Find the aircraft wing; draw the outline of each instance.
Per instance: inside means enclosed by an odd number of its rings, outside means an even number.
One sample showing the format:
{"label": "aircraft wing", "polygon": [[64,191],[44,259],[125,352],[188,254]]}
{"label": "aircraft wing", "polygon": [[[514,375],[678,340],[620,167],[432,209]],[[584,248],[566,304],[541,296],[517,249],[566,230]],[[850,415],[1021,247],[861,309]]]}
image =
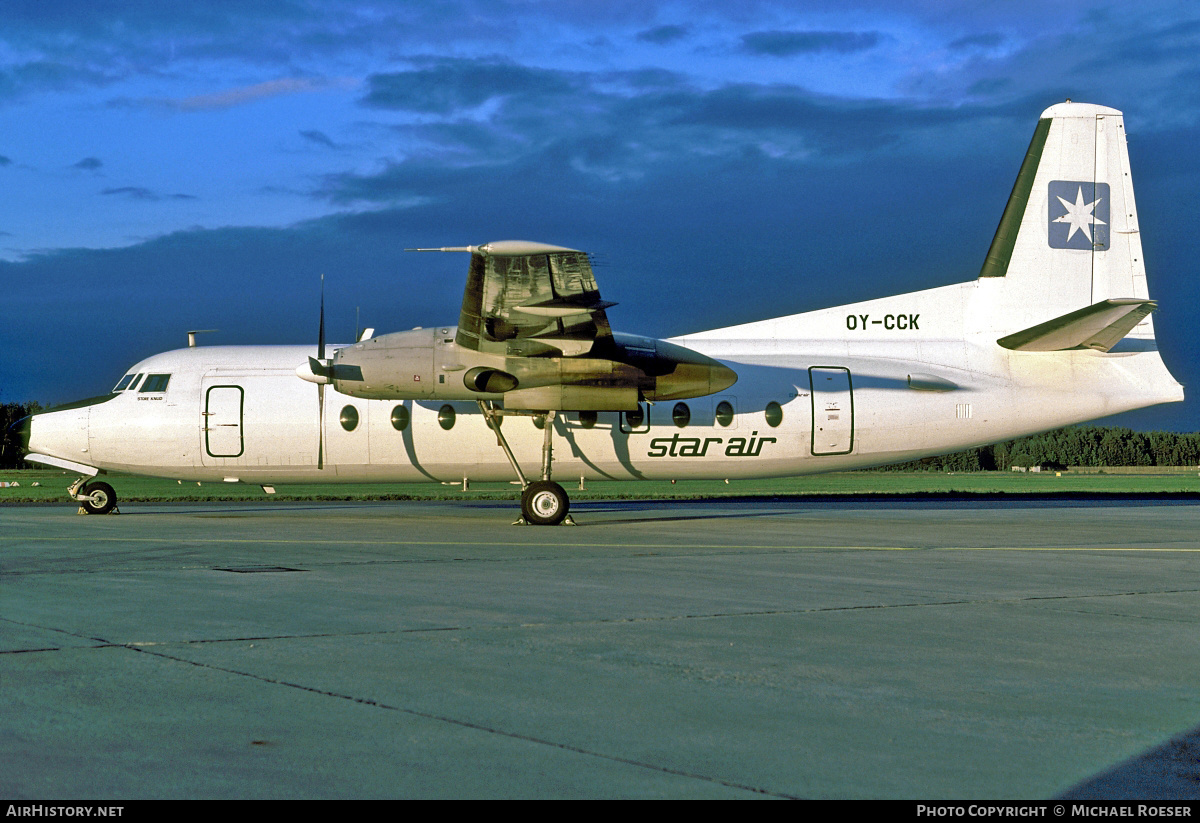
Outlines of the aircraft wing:
{"label": "aircraft wing", "polygon": [[505,241],[467,248],[472,254],[457,332],[456,344],[468,349],[507,356],[581,356],[590,353],[598,341],[612,342],[613,333],[604,309],[615,304],[602,301],[586,252],[527,241]]}

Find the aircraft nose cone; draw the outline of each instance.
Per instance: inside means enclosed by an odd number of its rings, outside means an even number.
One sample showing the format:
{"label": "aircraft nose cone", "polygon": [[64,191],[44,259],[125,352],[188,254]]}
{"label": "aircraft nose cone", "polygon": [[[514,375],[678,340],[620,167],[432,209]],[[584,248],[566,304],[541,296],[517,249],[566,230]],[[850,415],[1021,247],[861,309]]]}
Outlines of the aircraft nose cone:
{"label": "aircraft nose cone", "polygon": [[86,460],[88,455],[88,406],[70,405],[38,413],[20,420],[19,436],[22,452],[46,455],[74,461]]}

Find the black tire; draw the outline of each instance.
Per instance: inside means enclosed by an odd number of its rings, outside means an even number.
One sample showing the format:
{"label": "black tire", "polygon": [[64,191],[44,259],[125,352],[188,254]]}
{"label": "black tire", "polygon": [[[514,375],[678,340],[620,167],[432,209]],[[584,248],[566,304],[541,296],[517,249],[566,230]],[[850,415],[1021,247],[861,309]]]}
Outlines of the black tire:
{"label": "black tire", "polygon": [[529,484],[522,495],[521,503],[522,513],[527,523],[534,525],[555,525],[561,522],[567,515],[570,503],[568,495],[560,485],[551,481],[536,481]]}
{"label": "black tire", "polygon": [[114,490],[111,485],[103,482],[93,482],[86,485],[82,490],[82,494],[90,498],[81,502],[82,506],[88,514],[107,514],[116,506],[117,498]]}

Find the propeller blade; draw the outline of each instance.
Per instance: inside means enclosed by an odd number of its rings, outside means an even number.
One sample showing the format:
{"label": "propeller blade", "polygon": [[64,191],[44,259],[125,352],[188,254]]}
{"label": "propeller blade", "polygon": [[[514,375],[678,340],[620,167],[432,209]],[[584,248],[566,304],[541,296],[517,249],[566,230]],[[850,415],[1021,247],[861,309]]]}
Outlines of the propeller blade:
{"label": "propeller blade", "polygon": [[[310,367],[314,374],[327,378],[331,377],[332,370],[326,363],[324,306],[324,273],[321,278],[318,344],[318,354],[316,359],[309,357]],[[319,418],[319,436],[317,470],[323,470],[324,450],[325,418],[325,386],[323,382],[317,384],[318,388]]]}
{"label": "propeller blade", "polygon": [[325,421],[324,384],[318,384],[319,418],[319,440],[317,466],[318,470],[323,470]]}
{"label": "propeller blade", "polygon": [[318,342],[318,359],[323,362],[326,358],[325,349],[325,332],[324,309],[324,274],[321,274],[320,316]]}

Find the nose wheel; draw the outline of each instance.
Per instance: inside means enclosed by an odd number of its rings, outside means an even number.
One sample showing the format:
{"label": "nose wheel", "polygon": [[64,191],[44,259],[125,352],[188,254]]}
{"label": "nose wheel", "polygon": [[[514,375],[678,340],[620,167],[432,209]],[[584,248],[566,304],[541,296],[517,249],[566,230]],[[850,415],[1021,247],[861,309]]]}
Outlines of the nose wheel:
{"label": "nose wheel", "polygon": [[106,514],[116,511],[117,497],[112,486],[102,481],[97,481],[84,484],[86,478],[82,478],[74,484],[68,490],[72,498],[80,503],[80,514]]}

